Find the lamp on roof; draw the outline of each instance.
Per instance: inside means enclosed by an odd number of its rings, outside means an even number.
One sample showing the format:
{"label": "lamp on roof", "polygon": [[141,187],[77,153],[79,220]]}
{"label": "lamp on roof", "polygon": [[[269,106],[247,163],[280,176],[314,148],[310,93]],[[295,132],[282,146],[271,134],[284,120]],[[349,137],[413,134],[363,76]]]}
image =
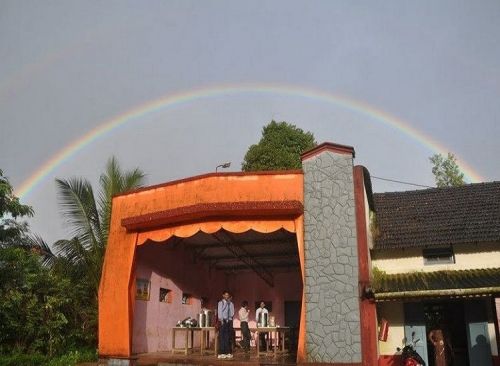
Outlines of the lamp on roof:
{"label": "lamp on roof", "polygon": [[231,162],[227,162],[222,164],[221,164],[216,167],[216,172],[218,172],[218,168],[229,168],[231,164]]}

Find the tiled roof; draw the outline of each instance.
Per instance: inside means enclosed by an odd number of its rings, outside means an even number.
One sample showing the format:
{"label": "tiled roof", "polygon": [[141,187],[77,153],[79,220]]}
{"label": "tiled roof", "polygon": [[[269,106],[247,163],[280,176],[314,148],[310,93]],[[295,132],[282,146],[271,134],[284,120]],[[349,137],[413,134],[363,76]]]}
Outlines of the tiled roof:
{"label": "tiled roof", "polygon": [[374,200],[378,233],[375,237],[375,249],[437,247],[461,243],[500,242],[500,182],[471,184],[458,187],[435,188],[422,190],[374,194]]}
{"label": "tiled roof", "polygon": [[400,274],[392,274],[388,275],[383,272],[376,272],[372,284],[376,299],[388,299],[433,296],[456,296],[487,295],[496,293],[500,293],[500,268],[493,268],[491,269],[482,269],[450,271],[420,272],[415,272]]}

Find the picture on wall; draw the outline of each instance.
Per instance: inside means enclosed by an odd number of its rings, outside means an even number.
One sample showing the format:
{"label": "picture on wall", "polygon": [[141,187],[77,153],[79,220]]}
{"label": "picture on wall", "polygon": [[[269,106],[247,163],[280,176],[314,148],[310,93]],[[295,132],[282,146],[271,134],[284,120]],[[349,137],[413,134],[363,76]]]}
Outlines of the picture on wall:
{"label": "picture on wall", "polygon": [[150,297],[150,281],[146,279],[136,279],[136,299],[139,300],[149,301]]}

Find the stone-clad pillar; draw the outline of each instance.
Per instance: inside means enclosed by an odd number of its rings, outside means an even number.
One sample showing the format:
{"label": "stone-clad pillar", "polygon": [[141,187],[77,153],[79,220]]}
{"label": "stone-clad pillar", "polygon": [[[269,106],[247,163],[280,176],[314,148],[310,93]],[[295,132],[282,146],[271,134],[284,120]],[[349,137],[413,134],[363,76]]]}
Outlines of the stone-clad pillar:
{"label": "stone-clad pillar", "polygon": [[348,363],[361,363],[362,359],[361,351],[360,318],[358,284],[358,260],[353,177],[353,163],[354,151],[352,147],[329,143],[325,143],[301,155],[304,174],[304,234],[305,256],[305,281],[304,288],[306,307],[306,350],[308,362]]}

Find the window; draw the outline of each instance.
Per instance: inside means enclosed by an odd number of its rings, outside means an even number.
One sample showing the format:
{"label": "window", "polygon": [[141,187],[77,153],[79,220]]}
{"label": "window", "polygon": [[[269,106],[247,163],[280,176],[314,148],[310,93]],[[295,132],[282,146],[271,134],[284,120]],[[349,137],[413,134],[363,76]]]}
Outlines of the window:
{"label": "window", "polygon": [[455,264],[455,259],[452,247],[445,247],[442,248],[423,249],[424,265],[445,264]]}
{"label": "window", "polygon": [[192,295],[187,293],[183,293],[182,296],[182,304],[189,305],[193,304],[192,303]]}
{"label": "window", "polygon": [[207,308],[209,304],[209,298],[207,297],[201,297],[200,301],[201,303],[201,307],[203,308]]}
{"label": "window", "polygon": [[159,295],[159,301],[162,302],[167,303],[171,303],[172,301],[172,291],[168,289],[164,288],[160,288]]}

